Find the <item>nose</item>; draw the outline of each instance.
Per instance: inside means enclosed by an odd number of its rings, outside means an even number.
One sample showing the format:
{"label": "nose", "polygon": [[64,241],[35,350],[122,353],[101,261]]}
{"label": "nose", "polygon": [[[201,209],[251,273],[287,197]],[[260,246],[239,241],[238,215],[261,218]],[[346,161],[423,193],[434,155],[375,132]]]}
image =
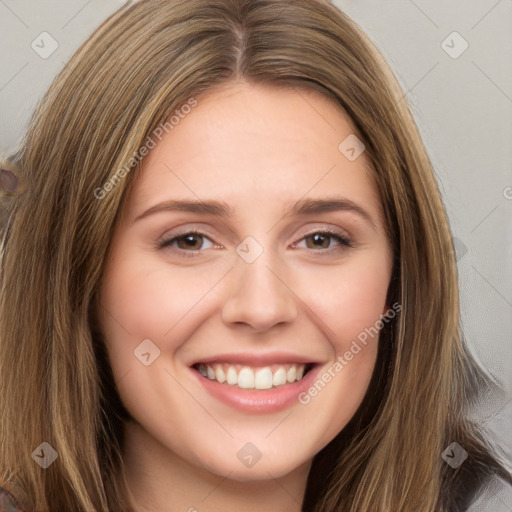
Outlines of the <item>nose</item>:
{"label": "nose", "polygon": [[253,263],[247,263],[239,257],[236,261],[234,271],[230,273],[229,295],[222,309],[222,319],[227,324],[238,324],[242,323],[251,326],[253,330],[260,332],[270,329],[274,325],[291,322],[296,318],[298,313],[297,302],[298,298],[293,291],[291,283],[286,282],[283,273],[278,270],[279,266],[264,252]]}

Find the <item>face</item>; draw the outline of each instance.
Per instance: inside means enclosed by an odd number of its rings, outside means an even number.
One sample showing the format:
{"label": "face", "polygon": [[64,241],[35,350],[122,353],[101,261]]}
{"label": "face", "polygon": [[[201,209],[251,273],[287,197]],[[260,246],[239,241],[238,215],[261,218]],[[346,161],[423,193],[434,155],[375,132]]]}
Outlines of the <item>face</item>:
{"label": "face", "polygon": [[382,210],[364,153],[359,156],[349,148],[357,131],[345,111],[316,92],[236,84],[197,98],[199,104],[156,145],[145,159],[116,227],[100,290],[99,320],[121,399],[140,429],[169,456],[176,456],[192,466],[241,481],[283,476],[310,462],[315,455],[343,429],[362,402],[376,362],[378,335],[360,341],[387,311],[386,296],[392,269],[392,252],[384,230]]}

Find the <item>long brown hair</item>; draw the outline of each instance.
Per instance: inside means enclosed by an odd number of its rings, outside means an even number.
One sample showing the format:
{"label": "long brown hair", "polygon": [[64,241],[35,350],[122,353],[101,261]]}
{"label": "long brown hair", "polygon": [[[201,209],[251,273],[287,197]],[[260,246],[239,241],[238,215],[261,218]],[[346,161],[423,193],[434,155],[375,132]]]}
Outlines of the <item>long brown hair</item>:
{"label": "long brown hair", "polygon": [[[381,331],[377,365],[363,403],[344,430],[314,458],[302,510],[318,512],[409,512],[456,511],[463,499],[494,473],[512,483],[512,477],[467,413],[480,392],[495,386],[467,352],[460,329],[457,273],[452,238],[432,167],[401,89],[384,59],[357,25],[327,0],[143,0],[125,6],[106,20],[79,49],[52,84],[35,113],[22,146],[9,162],[24,182],[24,190],[5,199],[9,213],[2,240],[0,316],[0,475],[6,484],[17,485],[36,510],[131,511],[121,450],[126,412],[120,400],[96,323],[97,293],[116,220],[138,169],[140,151],[161,125],[190,100],[235,80],[299,91],[303,88],[314,89],[344,107],[363,138],[380,197],[395,257],[393,275],[389,288],[389,303],[399,302],[401,314]],[[454,441],[468,452],[468,459],[456,470],[445,463],[440,454]],[[58,460],[43,471],[30,454],[44,441],[58,452]]]}

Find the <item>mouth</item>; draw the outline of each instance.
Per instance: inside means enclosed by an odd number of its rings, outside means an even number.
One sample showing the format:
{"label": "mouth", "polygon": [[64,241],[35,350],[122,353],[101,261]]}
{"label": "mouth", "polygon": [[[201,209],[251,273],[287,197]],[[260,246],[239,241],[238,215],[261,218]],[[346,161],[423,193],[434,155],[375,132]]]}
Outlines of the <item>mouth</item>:
{"label": "mouth", "polygon": [[205,378],[233,388],[248,390],[270,390],[282,388],[302,380],[316,365],[315,363],[280,363],[256,366],[230,363],[226,362],[200,362],[193,365],[191,368],[197,372]]}
{"label": "mouth", "polygon": [[300,403],[300,397],[316,380],[325,363],[309,362],[305,359],[283,355],[270,355],[260,356],[255,354],[251,356],[238,354],[224,357],[195,362],[190,368],[193,375],[210,397],[240,412],[250,415],[276,413],[292,406]]}

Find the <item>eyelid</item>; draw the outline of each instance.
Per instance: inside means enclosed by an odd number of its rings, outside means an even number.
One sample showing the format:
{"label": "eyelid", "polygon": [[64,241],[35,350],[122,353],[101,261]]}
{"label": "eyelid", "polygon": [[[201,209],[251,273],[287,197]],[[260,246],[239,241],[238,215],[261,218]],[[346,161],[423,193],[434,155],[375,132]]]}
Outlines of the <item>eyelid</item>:
{"label": "eyelid", "polygon": [[194,225],[187,224],[182,230],[180,227],[176,228],[176,232],[172,231],[172,234],[169,234],[169,231],[165,232],[162,236],[157,239],[157,244],[165,242],[175,238],[178,238],[187,234],[195,234],[204,235],[210,238],[214,238],[214,233],[201,225],[198,226]]}
{"label": "eyelid", "polygon": [[317,233],[327,233],[339,236],[345,239],[350,239],[352,238],[347,231],[340,228],[336,228],[323,225],[315,226],[307,230],[302,232],[300,241],[303,238],[311,235]]}

